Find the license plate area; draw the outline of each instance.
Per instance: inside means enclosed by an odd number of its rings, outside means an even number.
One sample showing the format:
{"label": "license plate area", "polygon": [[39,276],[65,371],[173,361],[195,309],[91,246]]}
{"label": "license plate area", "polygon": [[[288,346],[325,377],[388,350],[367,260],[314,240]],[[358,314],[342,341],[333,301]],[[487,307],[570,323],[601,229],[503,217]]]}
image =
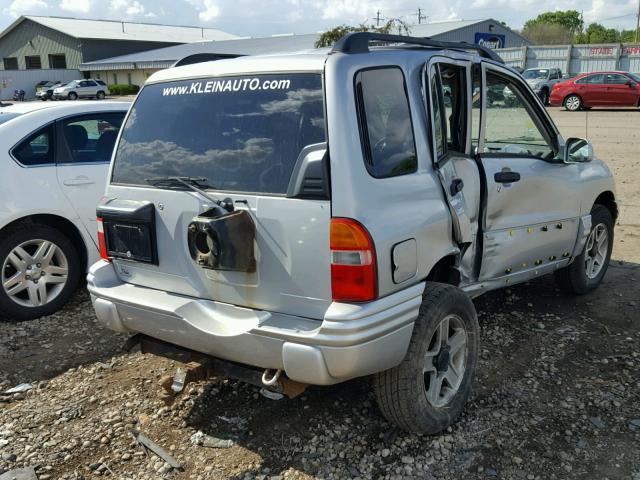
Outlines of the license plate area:
{"label": "license plate area", "polygon": [[98,218],[102,218],[107,252],[110,257],[158,265],[155,223],[155,209],[153,203],[145,201],[136,201],[116,199],[108,199],[98,206],[97,211]]}

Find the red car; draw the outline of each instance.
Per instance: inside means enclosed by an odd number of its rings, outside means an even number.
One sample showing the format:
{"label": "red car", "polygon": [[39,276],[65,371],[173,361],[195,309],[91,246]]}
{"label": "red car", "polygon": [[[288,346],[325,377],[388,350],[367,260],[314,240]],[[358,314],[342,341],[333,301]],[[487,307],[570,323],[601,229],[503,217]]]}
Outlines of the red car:
{"label": "red car", "polygon": [[640,107],[640,76],[626,72],[593,72],[579,75],[571,79],[555,84],[550,95],[550,105],[555,106],[564,106],[567,110],[576,111],[585,108],[604,106],[635,106]]}

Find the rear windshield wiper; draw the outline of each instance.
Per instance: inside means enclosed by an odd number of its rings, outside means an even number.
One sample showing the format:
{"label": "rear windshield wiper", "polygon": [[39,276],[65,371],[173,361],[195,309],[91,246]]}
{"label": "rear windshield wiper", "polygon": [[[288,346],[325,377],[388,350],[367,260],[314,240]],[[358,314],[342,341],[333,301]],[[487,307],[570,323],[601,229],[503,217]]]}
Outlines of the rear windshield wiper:
{"label": "rear windshield wiper", "polygon": [[228,210],[228,201],[223,201],[213,195],[208,193],[203,189],[212,189],[215,188],[205,183],[207,179],[203,177],[175,176],[168,176],[166,177],[161,177],[144,179],[146,182],[155,187],[160,188],[161,185],[174,185],[178,184],[183,186],[190,190],[199,194],[207,200],[212,202],[215,204]]}

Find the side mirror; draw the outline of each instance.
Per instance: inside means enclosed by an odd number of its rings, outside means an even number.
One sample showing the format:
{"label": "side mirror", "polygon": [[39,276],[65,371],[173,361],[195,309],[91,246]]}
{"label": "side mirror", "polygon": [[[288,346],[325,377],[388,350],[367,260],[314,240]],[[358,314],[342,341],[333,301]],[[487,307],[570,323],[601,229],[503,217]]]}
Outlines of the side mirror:
{"label": "side mirror", "polygon": [[580,138],[568,138],[562,148],[562,158],[564,163],[568,163],[587,162],[593,160],[594,156],[593,148],[591,144],[588,140]]}

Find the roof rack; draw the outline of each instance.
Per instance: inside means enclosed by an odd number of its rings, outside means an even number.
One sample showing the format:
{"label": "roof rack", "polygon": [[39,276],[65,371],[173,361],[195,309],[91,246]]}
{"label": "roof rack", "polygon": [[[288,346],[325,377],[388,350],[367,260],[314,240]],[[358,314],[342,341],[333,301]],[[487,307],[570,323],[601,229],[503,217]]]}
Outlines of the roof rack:
{"label": "roof rack", "polygon": [[245,55],[239,54],[228,54],[214,53],[205,52],[201,53],[192,54],[182,58],[174,63],[171,67],[176,67],[198,63],[225,59],[232,58],[236,58]]}
{"label": "roof rack", "polygon": [[426,37],[416,37],[370,32],[354,32],[346,35],[336,42],[331,52],[337,52],[349,54],[360,53],[369,53],[369,42],[401,43],[442,49],[463,50],[472,50],[477,52],[481,56],[504,64],[504,61],[492,50],[486,47],[475,44],[470,44],[466,42],[447,42],[439,41]]}

